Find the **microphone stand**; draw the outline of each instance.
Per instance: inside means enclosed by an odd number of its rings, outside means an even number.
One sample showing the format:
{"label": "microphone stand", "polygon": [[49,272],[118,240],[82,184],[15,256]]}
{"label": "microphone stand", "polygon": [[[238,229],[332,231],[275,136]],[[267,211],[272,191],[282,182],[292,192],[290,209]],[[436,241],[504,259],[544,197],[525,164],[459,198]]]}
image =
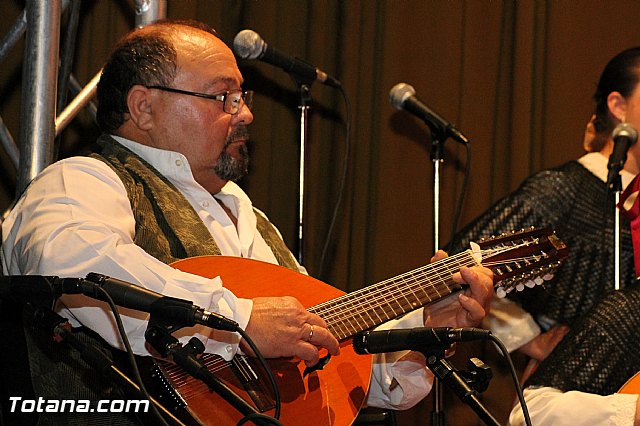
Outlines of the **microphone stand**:
{"label": "microphone stand", "polygon": [[[444,140],[445,142],[444,132],[434,126],[429,126],[431,133],[431,145],[430,156],[434,166],[434,171],[433,192],[434,196],[433,203],[434,223],[433,227],[434,231],[434,253],[439,249],[439,241],[440,237],[439,233],[440,223],[440,170],[444,160]],[[445,426],[444,409],[444,394],[442,386],[436,375],[433,386],[433,401],[432,426]]]}
{"label": "microphone stand", "polygon": [[[204,382],[208,387],[217,393],[244,416],[251,415],[259,416],[258,411],[210,372],[206,366],[197,356],[203,353],[205,348],[201,341],[194,337],[184,347],[171,333],[181,327],[170,326],[156,319],[152,315],[145,333],[145,339],[154,349],[164,357],[171,357],[174,362],[193,377]],[[272,425],[277,423],[257,417],[251,420],[260,425]]]}
{"label": "microphone stand", "polygon": [[304,183],[305,173],[305,149],[308,137],[308,115],[309,105],[311,101],[311,96],[310,92],[312,80],[303,81],[301,77],[294,76],[294,80],[297,82],[300,102],[298,107],[300,111],[300,148],[299,171],[299,189],[298,212],[298,235],[297,239],[298,245],[297,261],[301,264],[303,263],[304,219],[304,199],[305,187]]}
{"label": "microphone stand", "polygon": [[303,262],[304,223],[305,173],[305,150],[308,138],[308,116],[309,106],[311,102],[311,85],[314,81],[312,78],[290,71],[290,75],[296,83],[298,88],[300,117],[299,120],[300,144],[298,197],[298,222],[297,245],[297,260],[301,265]]}
{"label": "microphone stand", "polygon": [[620,212],[617,206],[620,201],[620,197],[622,190],[622,184],[619,170],[612,179],[609,185],[609,189],[614,192],[614,203],[615,201],[614,209],[614,290],[620,290],[620,272],[621,240],[620,235],[621,231],[620,222]]}
{"label": "microphone stand", "polygon": [[499,426],[500,424],[482,404],[477,397],[477,391],[471,388],[465,379],[463,379],[453,365],[445,359],[445,348],[437,345],[427,347],[420,351],[425,355],[427,367],[432,371],[435,377],[445,384],[464,402],[471,407],[486,424],[492,426]]}

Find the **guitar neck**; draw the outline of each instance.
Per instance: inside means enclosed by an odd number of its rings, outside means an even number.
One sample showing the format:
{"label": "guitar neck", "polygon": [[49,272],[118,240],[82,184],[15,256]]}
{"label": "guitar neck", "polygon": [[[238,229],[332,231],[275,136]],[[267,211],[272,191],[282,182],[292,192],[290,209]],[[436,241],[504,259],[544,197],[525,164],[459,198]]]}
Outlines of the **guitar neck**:
{"label": "guitar neck", "polygon": [[347,339],[359,332],[367,330],[419,308],[437,301],[448,296],[457,291],[461,290],[462,286],[453,280],[453,276],[463,266],[473,266],[478,264],[469,249],[462,253],[416,269],[400,275],[312,307],[308,310],[318,315],[327,322],[329,331],[340,341]]}

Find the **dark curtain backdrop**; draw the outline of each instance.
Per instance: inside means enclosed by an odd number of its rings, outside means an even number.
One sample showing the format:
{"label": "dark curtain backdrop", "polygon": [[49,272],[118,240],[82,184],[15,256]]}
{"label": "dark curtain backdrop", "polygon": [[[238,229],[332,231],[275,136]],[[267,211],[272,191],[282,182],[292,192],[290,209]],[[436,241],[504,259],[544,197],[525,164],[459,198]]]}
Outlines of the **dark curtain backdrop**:
{"label": "dark curtain backdrop", "polygon": [[[581,156],[583,132],[592,110],[591,96],[605,61],[624,48],[640,44],[640,6],[637,1],[565,0],[546,1],[326,0],[310,1],[292,0],[168,0],[169,18],[197,18],[215,27],[228,43],[244,27],[257,31],[270,45],[315,64],[341,80],[352,109],[351,147],[344,195],[321,278],[348,292],[426,263],[434,251],[434,168],[430,158],[430,132],[425,124],[407,113],[392,109],[387,98],[390,88],[400,81],[414,86],[420,98],[462,130],[471,140],[471,176],[460,224],[467,222],[497,199],[512,190],[529,174]],[[260,62],[240,62],[248,87],[257,91],[254,113],[251,174],[241,184],[281,230],[286,241],[295,249],[298,196],[299,119],[297,86],[285,72]],[[312,275],[320,274],[319,260],[340,185],[346,138],[346,106],[338,90],[316,84],[312,86],[306,166],[304,262]],[[132,1],[118,0],[83,1],[74,72],[83,85],[99,70],[114,42],[134,25]],[[464,147],[448,140],[442,165],[440,247],[450,238],[453,210],[461,193],[466,156]],[[0,66],[0,115],[16,139],[19,133],[22,42]],[[83,112],[64,133],[61,152],[66,156],[80,152],[94,140],[98,130]],[[2,152],[0,180],[0,208],[10,206],[15,188],[15,170]],[[3,35],[12,27],[24,5],[18,0],[4,0],[0,6],[0,29]],[[505,393],[486,397],[503,418],[514,397],[509,388]],[[402,416],[404,424],[427,424],[428,408],[423,407]],[[467,411],[456,424],[480,422]]]}

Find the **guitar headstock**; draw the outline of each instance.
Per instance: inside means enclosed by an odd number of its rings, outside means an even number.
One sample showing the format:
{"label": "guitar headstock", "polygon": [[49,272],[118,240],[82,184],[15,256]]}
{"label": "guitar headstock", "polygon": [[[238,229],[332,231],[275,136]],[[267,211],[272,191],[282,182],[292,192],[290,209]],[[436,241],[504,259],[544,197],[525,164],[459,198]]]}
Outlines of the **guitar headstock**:
{"label": "guitar headstock", "polygon": [[502,298],[515,289],[520,292],[526,287],[533,287],[551,279],[554,273],[568,255],[568,247],[549,229],[540,229],[530,228],[481,239],[477,244],[481,250],[482,264],[492,270],[494,274],[494,284],[497,296]]}

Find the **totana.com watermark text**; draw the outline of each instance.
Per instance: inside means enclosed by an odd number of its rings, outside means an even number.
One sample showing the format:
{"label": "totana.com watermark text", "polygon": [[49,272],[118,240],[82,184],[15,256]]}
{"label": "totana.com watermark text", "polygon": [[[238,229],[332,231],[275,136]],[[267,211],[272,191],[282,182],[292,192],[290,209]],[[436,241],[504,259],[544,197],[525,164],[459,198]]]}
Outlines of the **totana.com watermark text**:
{"label": "totana.com watermark text", "polygon": [[92,412],[105,413],[123,413],[134,412],[132,413],[148,412],[149,408],[149,400],[101,400],[94,402],[87,400],[59,400],[45,399],[40,397],[36,400],[19,397],[8,397],[11,402],[10,411],[28,413],[32,412],[41,413],[45,412],[50,413],[88,413]]}

